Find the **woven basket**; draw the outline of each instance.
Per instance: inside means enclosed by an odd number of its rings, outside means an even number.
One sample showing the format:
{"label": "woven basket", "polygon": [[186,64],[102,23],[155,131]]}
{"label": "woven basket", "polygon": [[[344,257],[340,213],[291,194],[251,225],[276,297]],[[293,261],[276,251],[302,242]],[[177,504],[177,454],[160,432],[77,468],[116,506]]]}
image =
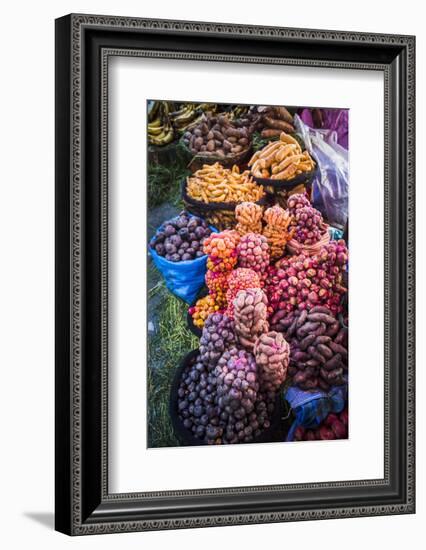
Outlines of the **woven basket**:
{"label": "woven basket", "polygon": [[275,203],[277,203],[283,208],[287,208],[287,201],[290,196],[294,194],[307,193],[310,200],[312,201],[312,189],[314,180],[319,174],[318,162],[315,156],[311,154],[311,155],[315,162],[315,168],[309,172],[304,172],[289,180],[279,180],[267,178],[260,178],[253,176],[253,179],[259,184],[264,186],[265,191]]}
{"label": "woven basket", "polygon": [[205,155],[201,153],[196,154],[192,153],[181,138],[179,142],[179,146],[184,156],[188,163],[187,168],[193,173],[200,169],[205,165],[211,165],[218,162],[225,168],[230,168],[235,165],[239,166],[241,168],[246,166],[252,155],[252,146],[251,144],[244,150],[239,153],[233,155],[219,156],[212,154]]}
{"label": "woven basket", "polygon": [[[187,211],[206,220],[208,224],[215,227],[221,231],[225,229],[233,229],[237,222],[235,215],[235,208],[239,203],[212,202],[207,204],[206,202],[196,200],[189,196],[186,190],[186,179],[182,181],[181,188],[181,196]],[[266,196],[255,203],[262,206],[267,204],[267,197]]]}

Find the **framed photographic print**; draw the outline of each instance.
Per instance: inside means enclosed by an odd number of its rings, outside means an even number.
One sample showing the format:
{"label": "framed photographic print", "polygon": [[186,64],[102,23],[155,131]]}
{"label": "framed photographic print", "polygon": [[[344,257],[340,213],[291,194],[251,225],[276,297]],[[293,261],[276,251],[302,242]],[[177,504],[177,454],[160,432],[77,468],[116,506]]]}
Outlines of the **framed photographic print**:
{"label": "framed photographic print", "polygon": [[72,14],[56,20],[56,530],[72,535],[413,513],[415,509],[414,450],[414,264],[415,37]]}

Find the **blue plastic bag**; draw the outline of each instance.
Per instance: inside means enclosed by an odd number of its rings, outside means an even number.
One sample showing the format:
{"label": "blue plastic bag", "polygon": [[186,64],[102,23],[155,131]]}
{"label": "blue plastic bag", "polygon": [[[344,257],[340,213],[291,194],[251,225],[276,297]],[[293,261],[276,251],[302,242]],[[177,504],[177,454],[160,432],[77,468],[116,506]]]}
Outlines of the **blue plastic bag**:
{"label": "blue plastic bag", "polygon": [[189,304],[193,302],[200,290],[205,283],[205,276],[207,269],[206,265],[207,259],[206,255],[192,260],[177,262],[172,262],[159,255],[154,249],[149,250],[154,263],[164,278],[167,287],[173,294],[182,299]]}
{"label": "blue plastic bag", "polygon": [[329,227],[330,240],[336,240],[343,239],[343,236],[344,232],[340,229],[330,226]]}
{"label": "blue plastic bag", "polygon": [[[175,295],[189,304],[193,303],[199,292],[205,283],[205,276],[207,269],[207,255],[192,260],[176,262],[172,262],[159,255],[155,250],[149,247],[149,252],[155,265],[164,278],[167,288]],[[216,233],[218,230],[210,226],[211,231]],[[163,230],[163,225],[161,225],[159,230]]]}
{"label": "blue plastic bag", "polygon": [[309,429],[318,427],[330,413],[339,413],[344,409],[347,399],[347,384],[338,386],[334,386],[327,392],[319,390],[314,392],[302,390],[294,386],[289,387],[286,392],[284,397],[289,404],[296,417],[287,435],[286,441],[294,441],[294,431],[300,426]]}

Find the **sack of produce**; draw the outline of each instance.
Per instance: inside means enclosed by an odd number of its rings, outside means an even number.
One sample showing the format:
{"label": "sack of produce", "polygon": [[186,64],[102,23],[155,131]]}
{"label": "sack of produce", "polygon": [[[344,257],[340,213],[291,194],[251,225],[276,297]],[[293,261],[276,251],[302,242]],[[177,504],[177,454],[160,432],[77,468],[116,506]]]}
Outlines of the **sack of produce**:
{"label": "sack of produce", "polygon": [[203,220],[184,211],[174,218],[163,223],[156,232],[149,245],[149,252],[155,265],[164,278],[168,289],[174,294],[188,303],[193,301],[204,284],[206,269],[207,257],[203,251],[203,242],[215,229],[211,227]]}
{"label": "sack of produce", "polygon": [[[305,391],[293,386],[289,387],[285,393],[285,399],[289,404],[295,416],[295,419],[287,435],[286,441],[324,439],[339,439],[347,437],[348,418],[346,405],[347,399],[347,384],[341,386],[331,387],[328,392],[320,391]],[[327,430],[318,431],[323,423],[327,428]],[[328,431],[331,428],[332,434]],[[305,433],[309,431],[313,434]]]}
{"label": "sack of produce", "polygon": [[208,288],[204,287],[203,286],[188,309],[187,318],[188,329],[199,338],[202,333],[202,329],[206,320],[211,313],[224,313],[225,308],[221,309],[217,302],[215,294],[210,293]]}
{"label": "sack of produce", "polygon": [[284,253],[287,244],[293,235],[294,229],[291,227],[292,217],[289,211],[282,208],[277,204],[265,210],[264,217],[266,224],[263,230],[263,234],[267,239],[270,251],[270,256],[272,260],[276,260],[282,257]]}
{"label": "sack of produce", "polygon": [[306,195],[302,194],[297,194],[291,196],[288,200],[288,210],[292,216],[292,224],[294,231],[292,238],[287,244],[287,248],[290,253],[294,255],[304,254],[310,256],[318,254],[322,247],[328,244],[330,240],[329,226],[325,223],[321,214],[318,210],[312,207]]}
{"label": "sack of produce", "polygon": [[272,196],[279,205],[286,208],[288,196],[298,193],[311,192],[311,185],[317,171],[317,164],[313,157],[307,150],[303,150],[298,140],[288,133],[281,132],[278,140],[272,141],[253,155],[248,163],[255,181],[264,186],[266,193]]}
{"label": "sack of produce", "polygon": [[204,113],[196,124],[190,126],[183,135],[180,143],[188,158],[190,171],[195,172],[205,164],[213,164],[219,161],[224,167],[229,167],[235,164],[241,165],[247,162],[251,153],[251,130],[239,120],[232,120],[228,114],[223,113],[216,116],[211,113]]}
{"label": "sack of produce", "polygon": [[312,181],[313,191],[313,202],[316,208],[321,211],[329,223],[343,229],[348,219],[349,170],[348,151],[337,143],[337,136],[335,132],[313,129],[306,126],[296,115],[295,120],[297,131],[301,134],[310,154],[315,156],[318,168]]}
{"label": "sack of produce", "polygon": [[238,204],[248,201],[258,204],[263,204],[265,200],[263,187],[255,182],[248,171],[241,172],[236,164],[231,168],[225,168],[219,161],[211,165],[205,164],[182,183],[182,198],[188,211],[204,218],[207,222],[220,230],[232,228],[236,225],[235,209]]}
{"label": "sack of produce", "polygon": [[[279,434],[282,404],[280,392],[263,395],[259,390],[259,382],[254,357],[250,352],[236,349],[232,325],[227,316],[213,315],[203,334],[207,337],[201,342],[200,350],[194,350],[184,357],[176,372],[172,383],[170,397],[170,415],[174,432],[181,445],[232,444],[276,441]],[[216,334],[220,335],[221,346],[218,353],[213,340]],[[244,384],[238,374],[244,372]]]}

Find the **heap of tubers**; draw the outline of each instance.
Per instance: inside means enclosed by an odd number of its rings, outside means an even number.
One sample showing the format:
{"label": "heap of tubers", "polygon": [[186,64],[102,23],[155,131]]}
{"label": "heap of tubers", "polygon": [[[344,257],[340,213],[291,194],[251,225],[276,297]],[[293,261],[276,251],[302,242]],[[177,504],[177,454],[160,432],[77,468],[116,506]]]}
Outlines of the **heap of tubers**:
{"label": "heap of tubers", "polygon": [[263,187],[255,183],[248,170],[241,173],[237,165],[235,165],[230,169],[225,168],[218,162],[211,165],[204,165],[191,176],[187,178],[187,183],[186,190],[189,197],[195,200],[206,204],[215,203],[239,203],[245,201],[258,202],[264,195]]}
{"label": "heap of tubers", "polygon": [[269,245],[265,236],[255,233],[247,233],[241,237],[240,241],[237,247],[238,261],[238,266],[253,269],[259,276],[261,280],[265,280],[270,260]]}
{"label": "heap of tubers", "polygon": [[261,206],[252,202],[245,201],[237,205],[235,209],[235,215],[237,222],[236,229],[241,235],[245,235],[247,233],[262,233],[262,220],[263,210]]}
{"label": "heap of tubers", "polygon": [[279,180],[290,180],[296,176],[304,172],[309,172],[313,170],[315,163],[307,151],[302,151],[298,141],[294,139],[291,135],[281,132],[279,141],[273,141],[257,152],[253,155],[249,162],[253,176],[257,178]]}
{"label": "heap of tubers", "polygon": [[237,252],[237,246],[241,237],[235,230],[226,230],[219,233],[212,233],[204,242],[203,249],[204,253],[208,255],[207,268],[212,271],[219,271],[226,272],[230,271],[234,268],[238,261]]}
{"label": "heap of tubers", "polygon": [[270,251],[271,259],[278,259],[283,255],[286,244],[292,237],[294,230],[290,227],[292,219],[289,213],[278,205],[276,205],[267,209],[264,214],[264,218],[266,225],[263,231],[263,235],[266,237]]}
{"label": "heap of tubers", "polygon": [[344,240],[331,241],[320,249],[317,253],[311,256],[304,253],[296,256],[287,256],[278,261],[275,265],[270,267],[266,286],[269,303],[269,309],[271,316],[271,324],[279,331],[280,320],[286,313],[298,309],[305,309],[309,310],[316,306],[321,305],[326,306],[334,315],[342,311],[341,301],[347,290],[343,285],[343,275],[346,269],[348,260],[348,251]]}
{"label": "heap of tubers", "polygon": [[214,368],[223,352],[235,344],[236,340],[234,329],[234,322],[226,314],[218,313],[214,313],[209,316],[204,324],[199,349],[201,362],[209,366],[210,368]]}
{"label": "heap of tubers", "polygon": [[210,294],[198,299],[194,306],[191,306],[188,311],[192,318],[193,322],[195,326],[201,329],[204,325],[207,318],[213,313],[222,313],[223,311],[219,304],[220,302],[217,295]]}
{"label": "heap of tubers", "polygon": [[230,318],[234,318],[234,300],[240,290],[252,288],[261,288],[261,282],[258,274],[254,271],[252,269],[239,267],[231,272],[228,278],[228,289],[226,294],[227,304],[227,314]]}
{"label": "heap of tubers", "polygon": [[261,334],[254,345],[254,354],[259,371],[260,389],[264,392],[276,392],[285,381],[289,363],[290,348],[288,343],[282,333],[272,331]]}
{"label": "heap of tubers", "polygon": [[291,345],[291,352],[289,373],[292,377],[293,384],[298,385],[301,389],[308,390],[319,388],[325,391],[329,390],[330,386],[344,384],[343,376],[348,367],[348,358],[347,343],[348,331],[346,327],[342,327],[337,319],[328,308],[321,306],[316,306],[309,311],[301,310],[287,314],[281,321],[280,325],[286,339]]}
{"label": "heap of tubers", "polygon": [[306,193],[294,193],[288,198],[287,203],[287,208],[290,214],[294,217],[299,209],[306,207],[310,207],[311,203]]}
{"label": "heap of tubers", "polygon": [[265,293],[260,289],[249,288],[245,290],[240,290],[234,300],[234,315],[235,331],[238,343],[249,351],[253,350],[257,337],[268,331],[269,327],[267,319],[267,298]]}
{"label": "heap of tubers", "polygon": [[251,134],[249,128],[238,124],[225,114],[220,114],[216,117],[210,113],[205,113],[200,118],[198,123],[187,129],[183,136],[183,141],[190,151],[194,154],[223,158],[241,153],[249,148],[251,144]]}
{"label": "heap of tubers", "polygon": [[261,114],[261,124],[264,126],[260,136],[265,139],[271,139],[269,138],[279,137],[282,132],[292,133],[296,130],[293,125],[293,117],[287,109],[283,106],[268,106],[264,107],[258,107],[258,110]]}

